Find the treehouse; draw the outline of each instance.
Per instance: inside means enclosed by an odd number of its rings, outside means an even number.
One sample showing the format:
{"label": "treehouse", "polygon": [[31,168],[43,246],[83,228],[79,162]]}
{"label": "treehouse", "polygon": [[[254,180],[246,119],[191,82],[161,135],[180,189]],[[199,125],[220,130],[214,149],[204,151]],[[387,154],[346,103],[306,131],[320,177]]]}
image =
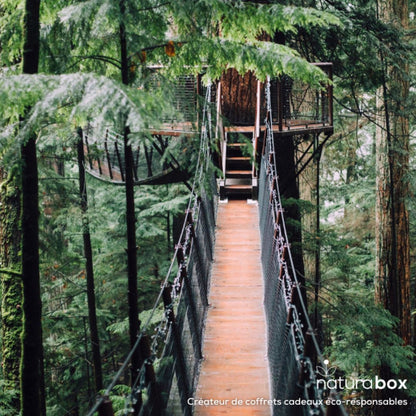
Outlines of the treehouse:
{"label": "treehouse", "polygon": [[[322,89],[312,87],[302,82],[286,76],[271,79],[270,87],[272,115],[271,120],[266,116],[267,112],[265,97],[265,85],[259,81],[250,73],[241,76],[231,69],[217,85],[217,134],[219,146],[219,164],[223,174],[223,178],[220,183],[220,197],[224,198],[236,196],[257,198],[257,177],[256,162],[261,154],[266,128],[266,123],[270,123],[276,140],[289,136],[307,137],[323,133],[328,136],[333,133],[332,106],[332,88],[330,84],[323,86]],[[332,64],[328,63],[315,64],[327,74],[328,78],[332,80]]]}
{"label": "treehouse", "polygon": [[[220,198],[237,197],[257,198],[257,172],[255,163],[262,151],[262,146],[267,123],[271,123],[275,140],[290,136],[297,136],[304,139],[321,135],[329,136],[333,133],[332,88],[330,84],[317,88],[285,76],[270,79],[272,117],[266,117],[265,85],[256,79],[252,72],[241,76],[234,70],[229,70],[211,87],[208,101],[212,104],[208,110],[211,118],[212,134],[216,139],[217,153],[216,162],[222,173],[220,181]],[[202,97],[208,91],[201,81],[201,76],[183,75],[169,81],[164,80],[160,75],[159,67],[149,68],[149,75],[145,88],[155,92],[164,88],[164,93],[170,96],[166,99],[172,104],[166,111],[162,110],[159,123],[150,127],[146,134],[148,139],[134,149],[134,172],[136,185],[145,184],[159,184],[184,181],[189,177],[186,156],[180,161],[169,152],[173,142],[198,134],[201,123]],[[95,176],[120,184],[124,183],[124,157],[122,153],[122,137],[108,130],[95,134],[91,127],[84,132],[84,138],[89,170]],[[332,79],[332,63],[319,63],[315,64],[320,68]]]}

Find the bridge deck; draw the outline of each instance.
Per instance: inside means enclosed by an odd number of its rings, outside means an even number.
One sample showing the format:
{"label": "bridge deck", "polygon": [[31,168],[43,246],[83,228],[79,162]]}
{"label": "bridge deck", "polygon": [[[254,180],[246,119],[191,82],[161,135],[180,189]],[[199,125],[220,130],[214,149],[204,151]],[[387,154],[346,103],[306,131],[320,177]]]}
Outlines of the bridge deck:
{"label": "bridge deck", "polygon": [[245,201],[231,201],[227,204],[219,204],[218,223],[210,296],[211,307],[208,313],[204,345],[204,358],[196,398],[208,400],[224,400],[220,404],[207,406],[201,405],[195,406],[195,415],[201,416],[212,415],[271,415],[270,408],[267,404],[254,404],[257,398],[268,400],[270,396],[268,366],[266,356],[266,328],[263,307],[263,283],[260,260],[260,241],[257,206],[249,204]]}

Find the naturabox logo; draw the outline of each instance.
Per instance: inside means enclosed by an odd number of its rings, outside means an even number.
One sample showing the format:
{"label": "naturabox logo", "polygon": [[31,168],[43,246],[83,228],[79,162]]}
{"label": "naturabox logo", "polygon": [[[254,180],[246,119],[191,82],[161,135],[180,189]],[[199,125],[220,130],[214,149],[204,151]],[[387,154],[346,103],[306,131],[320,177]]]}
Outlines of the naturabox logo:
{"label": "naturabox logo", "polygon": [[326,390],[337,390],[337,391],[346,389],[349,390],[381,390],[385,389],[394,390],[406,390],[407,379],[399,379],[397,380],[393,379],[385,380],[377,376],[373,379],[369,379],[351,378],[347,379],[341,377],[335,378],[336,366],[328,367],[329,360],[324,360],[324,366],[317,366],[316,373],[324,378],[317,378],[317,387]]}

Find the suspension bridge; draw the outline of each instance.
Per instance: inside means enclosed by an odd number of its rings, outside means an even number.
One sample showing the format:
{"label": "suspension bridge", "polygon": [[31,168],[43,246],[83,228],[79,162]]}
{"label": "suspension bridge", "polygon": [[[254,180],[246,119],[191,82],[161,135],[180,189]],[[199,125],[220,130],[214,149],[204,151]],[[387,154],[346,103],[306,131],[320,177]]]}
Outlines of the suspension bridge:
{"label": "suspension bridge", "polygon": [[[343,405],[317,383],[317,367],[326,368],[307,310],[301,284],[298,279],[287,232],[277,170],[275,142],[280,138],[292,135],[324,135],[328,138],[332,132],[332,88],[316,89],[283,77],[257,83],[254,123],[247,125],[226,123],[221,82],[204,88],[198,79],[188,76],[178,80],[177,87],[181,94],[178,106],[186,110],[182,123],[149,131],[150,140],[140,142],[135,150],[133,167],[135,184],[157,184],[178,181],[185,182],[191,191],[180,238],[176,245],[171,265],[147,322],[143,324],[135,344],[104,393],[90,410],[88,415],[111,416],[115,414],[111,398],[114,387],[125,380],[133,355],[139,350],[141,367],[133,373],[138,375],[130,381],[131,391],[125,398],[124,408],[116,413],[126,415],[305,415],[346,415]],[[109,130],[90,127],[83,132],[87,170],[96,177],[122,186],[125,179],[125,165],[121,150],[122,138]],[[184,135],[198,135],[200,145],[197,165],[192,176],[169,151],[169,142]],[[196,94],[205,96],[200,119],[194,115],[198,108]],[[158,325],[151,324],[153,315],[160,310],[165,311]],[[321,64],[321,68],[331,75],[331,64]],[[309,148],[301,158],[305,160],[302,170],[307,162]],[[223,172],[221,178],[215,178],[219,170]]]}

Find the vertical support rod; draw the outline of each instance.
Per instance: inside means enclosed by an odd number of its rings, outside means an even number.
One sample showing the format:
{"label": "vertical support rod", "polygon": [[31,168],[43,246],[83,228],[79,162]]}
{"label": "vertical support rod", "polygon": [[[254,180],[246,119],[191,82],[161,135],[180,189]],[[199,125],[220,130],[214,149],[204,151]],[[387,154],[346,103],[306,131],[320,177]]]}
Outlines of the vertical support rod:
{"label": "vertical support rod", "polygon": [[284,97],[284,89],[282,88],[282,84],[281,79],[277,79],[277,103],[278,117],[278,121],[279,131],[283,131],[283,117]]}
{"label": "vertical support rod", "polygon": [[109,153],[107,140],[108,138],[108,129],[106,129],[106,132],[104,142],[106,156],[109,173],[111,179],[113,179],[112,167],[110,155]]}
{"label": "vertical support rod", "polygon": [[[329,123],[332,127],[333,125],[333,87],[331,83],[328,87],[328,113]],[[328,69],[328,75],[331,82],[332,82],[333,77],[333,73],[332,64],[331,64]]]}
{"label": "vertical support rod", "polygon": [[117,159],[119,166],[121,176],[121,180],[124,181],[125,181],[125,173],[123,170],[123,166],[120,153],[118,146],[117,140],[114,144],[115,151],[116,153]]}
{"label": "vertical support rod", "polygon": [[317,133],[314,138],[314,153],[316,154],[315,158],[316,168],[316,230],[315,253],[315,272],[314,305],[314,326],[316,330],[320,333],[319,317],[318,307],[320,287],[321,283],[320,270],[320,262],[321,258],[320,252],[321,252],[320,229],[320,161],[322,152],[322,148],[319,144],[319,136]]}

